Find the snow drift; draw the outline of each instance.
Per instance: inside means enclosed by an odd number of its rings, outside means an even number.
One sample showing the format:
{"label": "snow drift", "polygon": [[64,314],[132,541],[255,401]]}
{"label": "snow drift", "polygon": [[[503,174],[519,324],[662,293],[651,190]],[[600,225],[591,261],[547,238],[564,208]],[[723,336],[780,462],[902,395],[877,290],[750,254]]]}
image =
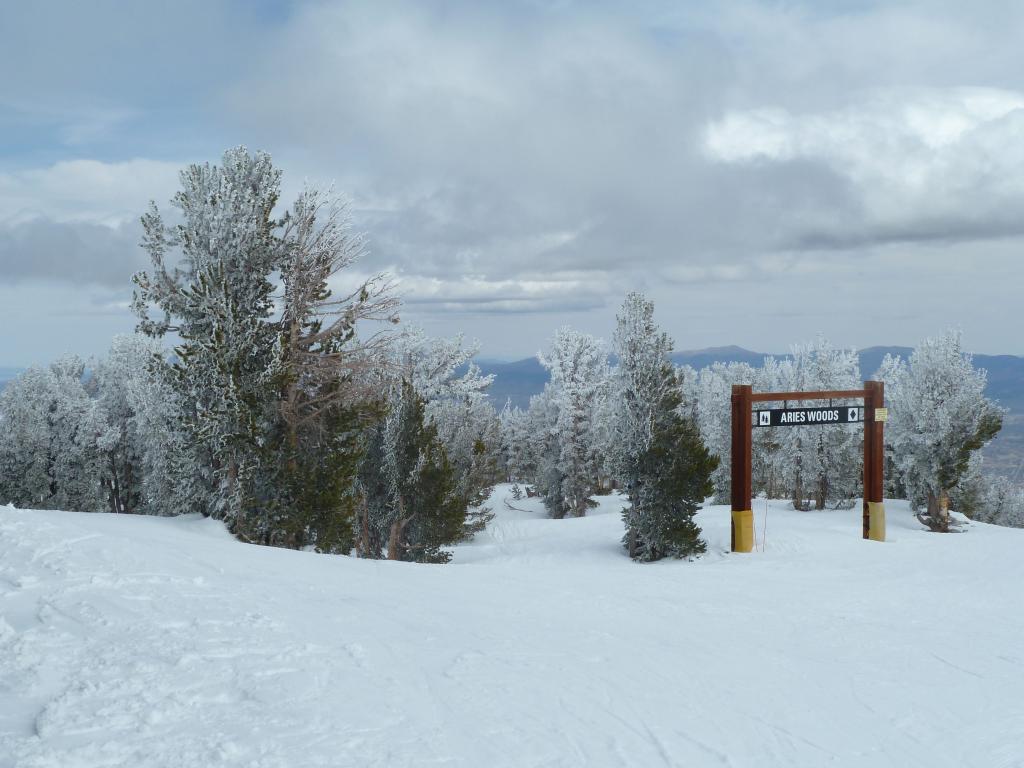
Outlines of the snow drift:
{"label": "snow drift", "polygon": [[0,767],[183,766],[746,766],[1024,766],[1024,557],[1024,532],[972,523],[962,535],[925,533],[901,502],[888,502],[888,542],[861,541],[859,511],[796,512],[774,504],[755,504],[758,553],[728,554],[728,509],[714,506],[699,512],[710,553],[696,562],[632,563],[621,551],[620,501],[609,496],[586,519],[546,520],[537,500],[512,501],[503,485],[491,500],[498,517],[475,542],[460,547],[448,567],[367,561],[239,544],[214,521],[0,509]]}

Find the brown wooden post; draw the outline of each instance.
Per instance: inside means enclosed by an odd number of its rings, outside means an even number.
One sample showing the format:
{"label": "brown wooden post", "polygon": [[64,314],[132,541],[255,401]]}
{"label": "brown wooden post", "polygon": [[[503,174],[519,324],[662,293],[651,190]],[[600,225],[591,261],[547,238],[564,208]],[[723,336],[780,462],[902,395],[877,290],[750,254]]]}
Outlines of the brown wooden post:
{"label": "brown wooden post", "polygon": [[863,493],[862,516],[862,539],[869,539],[869,502],[872,486],[872,475],[874,467],[873,456],[874,441],[872,429],[874,418],[874,397],[873,382],[866,380],[863,404],[864,409],[863,420],[864,427],[863,444]]}
{"label": "brown wooden post", "polygon": [[[884,408],[884,383],[877,381],[866,381],[865,386],[864,411],[864,471],[863,538],[884,541],[885,531],[883,498],[884,494],[884,422],[876,419],[876,408]],[[874,511],[874,530],[872,526],[872,507]]]}
{"label": "brown wooden post", "polygon": [[732,421],[731,472],[731,550],[735,552],[751,552],[753,547],[752,507],[751,501],[752,489],[751,471],[752,453],[752,387],[748,385],[733,385],[731,399]]}
{"label": "brown wooden post", "polygon": [[[875,465],[872,474],[871,501],[879,505],[880,514],[873,517],[872,527],[879,527],[878,531],[872,530],[870,534],[871,538],[885,541],[884,492],[884,421],[873,417],[873,460]],[[881,409],[885,407],[884,391],[884,382],[878,381],[873,382],[875,409]]]}
{"label": "brown wooden post", "polygon": [[[876,419],[874,435],[875,443],[874,456],[876,467],[872,477],[875,484],[873,496],[881,504],[884,500],[884,468],[885,464],[884,433],[885,420],[880,421]],[[885,397],[884,382],[878,380],[875,384],[875,396],[876,408],[885,408]]]}

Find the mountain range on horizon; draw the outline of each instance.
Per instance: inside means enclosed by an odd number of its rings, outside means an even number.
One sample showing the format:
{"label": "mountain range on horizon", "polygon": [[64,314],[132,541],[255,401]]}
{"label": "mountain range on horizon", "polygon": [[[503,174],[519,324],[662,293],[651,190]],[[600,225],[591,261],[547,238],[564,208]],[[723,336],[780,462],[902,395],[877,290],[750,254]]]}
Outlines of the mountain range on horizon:
{"label": "mountain range on horizon", "polygon": [[[508,362],[482,358],[475,360],[484,373],[496,375],[496,380],[491,390],[491,398],[502,403],[510,399],[514,406],[527,407],[530,396],[540,392],[547,380],[547,373],[536,356]],[[974,366],[988,370],[988,395],[1003,402],[1024,399],[1024,357],[1012,355],[990,355],[974,354]],[[688,365],[698,370],[716,362],[743,362],[759,368],[766,357],[785,359],[790,355],[757,352],[733,345],[674,352],[670,357],[676,365]],[[890,354],[906,358],[914,351],[911,347],[893,346],[872,346],[858,352],[862,375],[867,379],[877,371],[886,355]]]}

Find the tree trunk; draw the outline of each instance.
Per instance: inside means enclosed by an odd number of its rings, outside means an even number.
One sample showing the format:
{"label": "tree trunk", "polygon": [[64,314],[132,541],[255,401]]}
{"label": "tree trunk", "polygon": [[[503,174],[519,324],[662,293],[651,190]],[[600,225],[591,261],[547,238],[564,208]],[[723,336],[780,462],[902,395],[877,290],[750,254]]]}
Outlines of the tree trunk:
{"label": "tree trunk", "polygon": [[634,503],[628,510],[627,525],[627,550],[630,558],[635,559],[639,551],[638,531],[639,525],[639,511]]}
{"label": "tree trunk", "polygon": [[403,517],[404,513],[404,505],[400,497],[398,501],[399,517],[390,525],[387,554],[387,559],[392,560],[400,560],[404,544],[403,540],[405,528],[415,515],[408,517]]}
{"label": "tree trunk", "polygon": [[390,527],[387,554],[387,559],[392,560],[400,560],[405,546],[403,541],[405,528],[412,519],[412,517],[399,519],[393,522]]}
{"label": "tree trunk", "polygon": [[948,494],[945,489],[940,489],[938,495],[929,489],[927,497],[927,517],[918,516],[919,520],[933,531],[940,532],[949,532],[949,526]]}
{"label": "tree trunk", "polygon": [[828,482],[826,476],[821,476],[819,479],[818,485],[815,496],[815,510],[823,510],[826,506],[828,491]]}
{"label": "tree trunk", "polygon": [[122,504],[122,511],[133,514],[137,511],[137,497],[132,493],[133,481],[133,466],[131,462],[126,462],[124,476],[124,490]]}
{"label": "tree trunk", "polygon": [[357,556],[363,558],[371,557],[369,524],[368,521],[368,507],[365,496],[362,494],[357,513],[357,519],[359,522],[359,535],[355,543]]}
{"label": "tree trunk", "polygon": [[109,457],[111,477],[109,483],[109,501],[112,513],[118,513],[122,511],[122,504],[117,477],[117,468],[113,453],[111,453]]}

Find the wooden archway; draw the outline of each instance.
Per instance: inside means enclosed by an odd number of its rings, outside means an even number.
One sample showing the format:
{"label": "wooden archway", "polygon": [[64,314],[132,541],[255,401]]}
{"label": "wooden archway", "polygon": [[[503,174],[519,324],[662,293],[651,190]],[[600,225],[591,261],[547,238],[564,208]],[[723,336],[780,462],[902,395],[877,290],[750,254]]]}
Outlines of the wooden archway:
{"label": "wooden archway", "polygon": [[753,393],[751,385],[733,385],[732,389],[731,524],[731,549],[735,552],[751,552],[753,547],[752,476],[752,449],[753,403],[840,399],[861,399],[863,403],[864,444],[862,530],[863,539],[885,540],[884,495],[884,383],[879,381],[865,381],[863,390],[846,390],[806,392]]}

